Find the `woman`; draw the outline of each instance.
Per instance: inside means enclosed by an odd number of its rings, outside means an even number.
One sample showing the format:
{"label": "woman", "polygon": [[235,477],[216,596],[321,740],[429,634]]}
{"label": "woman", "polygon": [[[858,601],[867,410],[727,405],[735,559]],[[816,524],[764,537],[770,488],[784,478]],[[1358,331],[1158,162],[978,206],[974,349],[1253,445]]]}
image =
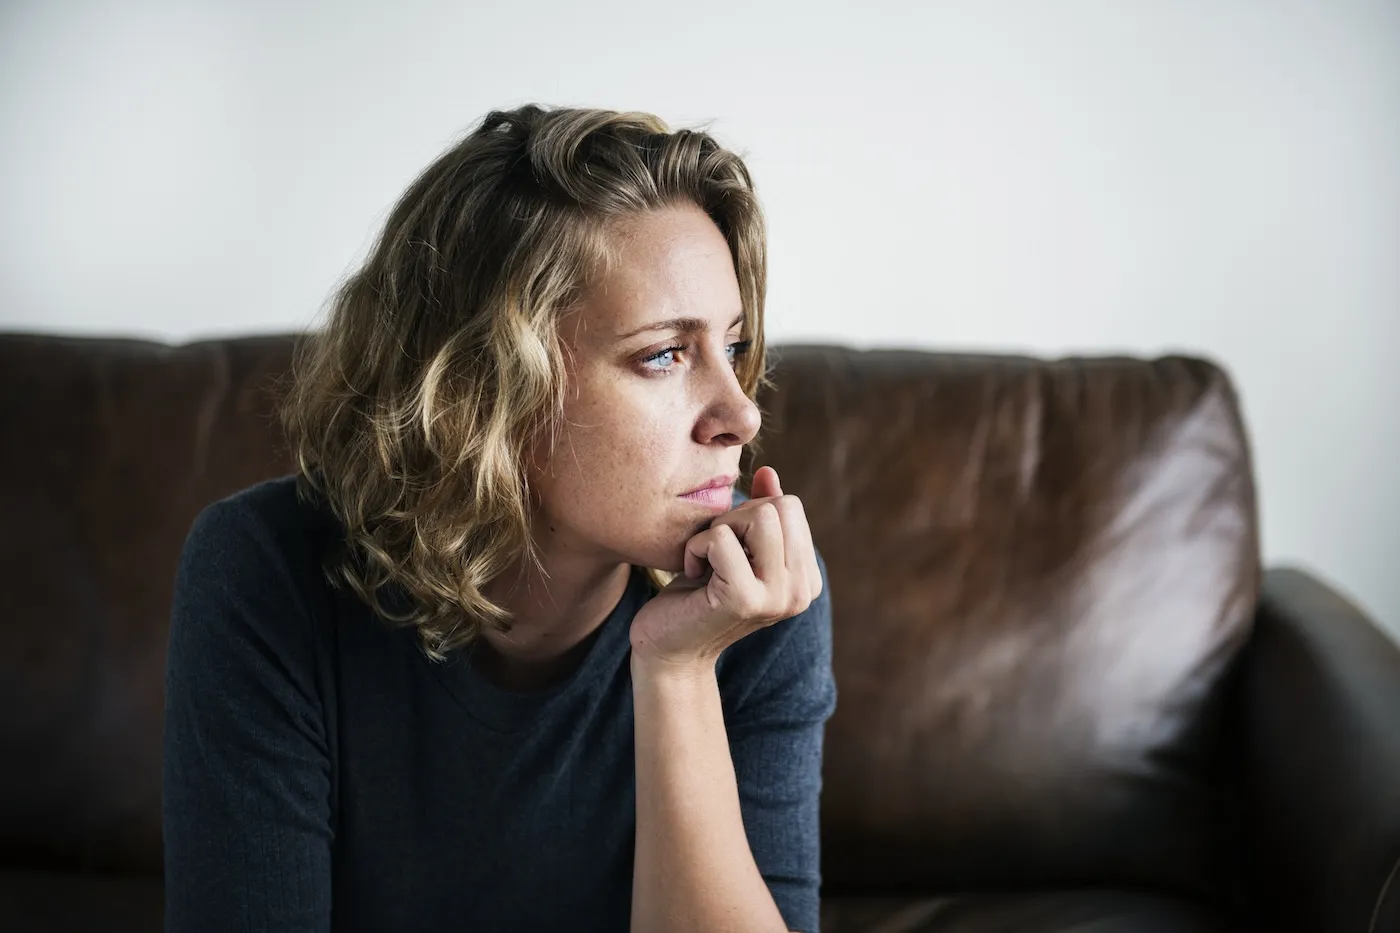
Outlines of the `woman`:
{"label": "woman", "polygon": [[250,488],[204,510],[187,538],[177,584],[168,663],[164,818],[168,930],[816,931],[818,922],[818,800],[823,725],[833,710],[828,596],[802,507],[767,466],[754,475],[749,499],[734,491],[742,451],[761,426],[754,398],[764,375],[765,244],[761,215],[743,162],[703,133],[671,131],[650,115],[530,107],[494,113],[407,189],[366,263],[338,292],[327,327],[303,346],[283,411],[299,474]]}

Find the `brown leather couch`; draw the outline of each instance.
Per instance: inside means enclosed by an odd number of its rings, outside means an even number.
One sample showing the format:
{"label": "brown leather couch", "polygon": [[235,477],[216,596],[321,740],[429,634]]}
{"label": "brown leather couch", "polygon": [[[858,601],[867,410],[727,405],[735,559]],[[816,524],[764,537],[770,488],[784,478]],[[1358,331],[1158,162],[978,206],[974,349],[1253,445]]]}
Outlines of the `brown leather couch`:
{"label": "brown leather couch", "polygon": [[[795,346],[780,348],[763,455],[804,500],[832,578],[839,708],[828,731],[824,803],[825,931],[835,933],[1302,930],[1340,933],[1400,930],[1400,650],[1352,606],[1304,572],[1260,569],[1252,467],[1236,398],[1220,368],[1191,358],[1044,360]],[[0,570],[4,610],[0,627],[0,930],[157,930],[161,915],[160,774],[163,660],[173,568],[186,529],[205,503],[290,467],[268,409],[270,383],[286,369],[293,337],[283,335],[171,347],[137,341],[0,335]]]}

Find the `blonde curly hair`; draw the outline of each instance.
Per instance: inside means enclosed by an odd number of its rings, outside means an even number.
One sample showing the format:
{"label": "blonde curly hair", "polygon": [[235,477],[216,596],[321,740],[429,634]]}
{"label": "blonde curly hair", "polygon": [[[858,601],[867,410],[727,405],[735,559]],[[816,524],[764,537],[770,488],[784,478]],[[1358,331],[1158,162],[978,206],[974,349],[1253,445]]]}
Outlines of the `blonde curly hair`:
{"label": "blonde curly hair", "polygon": [[[608,225],[627,216],[689,202],[704,210],[727,239],[736,270],[750,350],[737,364],[739,382],[752,399],[766,382],[763,316],[766,282],[765,222],[744,162],[703,131],[676,130],[650,114],[532,106],[493,112],[417,177],[394,207],[366,262],[334,293],[325,326],[302,340],[280,412],[298,467],[301,493],[328,505],[345,530],[345,548],[328,561],[327,571],[393,624],[413,626],[427,655],[437,660],[474,639],[485,626],[508,629],[511,614],[483,594],[486,584],[524,559],[540,563],[529,529],[532,509],[526,463],[534,441],[554,437],[562,420],[565,385],[564,351],[558,326],[608,266]],[[670,575],[651,569],[653,581],[663,586]]]}

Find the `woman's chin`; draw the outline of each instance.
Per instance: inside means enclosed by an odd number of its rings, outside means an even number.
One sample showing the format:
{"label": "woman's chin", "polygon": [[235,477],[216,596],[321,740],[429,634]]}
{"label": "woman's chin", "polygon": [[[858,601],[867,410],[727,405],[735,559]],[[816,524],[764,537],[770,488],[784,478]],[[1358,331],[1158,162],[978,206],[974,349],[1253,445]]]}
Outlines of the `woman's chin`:
{"label": "woman's chin", "polygon": [[677,574],[684,573],[684,563],[685,547],[688,537],[677,542],[652,543],[648,546],[639,547],[633,550],[629,562],[634,565]]}
{"label": "woman's chin", "polygon": [[697,521],[694,515],[689,514],[682,516],[672,516],[652,521],[647,529],[651,534],[624,542],[615,539],[614,553],[625,554],[630,564],[678,574],[684,573],[686,546],[690,540],[710,527],[711,519]]}
{"label": "woman's chin", "polygon": [[674,574],[680,574],[684,572],[684,547],[683,545],[673,553],[659,554],[651,559],[638,563],[642,566]]}

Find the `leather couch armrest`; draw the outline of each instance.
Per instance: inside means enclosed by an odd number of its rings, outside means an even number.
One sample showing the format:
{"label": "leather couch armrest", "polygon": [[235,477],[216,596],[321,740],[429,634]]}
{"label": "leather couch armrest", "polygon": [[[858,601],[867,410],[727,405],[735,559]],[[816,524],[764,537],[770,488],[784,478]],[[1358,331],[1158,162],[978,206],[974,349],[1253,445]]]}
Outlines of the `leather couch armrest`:
{"label": "leather couch armrest", "polygon": [[1400,930],[1400,649],[1367,616],[1319,580],[1299,570],[1277,569],[1265,573],[1254,633],[1242,663],[1246,807],[1255,899],[1267,929],[1359,933]]}

